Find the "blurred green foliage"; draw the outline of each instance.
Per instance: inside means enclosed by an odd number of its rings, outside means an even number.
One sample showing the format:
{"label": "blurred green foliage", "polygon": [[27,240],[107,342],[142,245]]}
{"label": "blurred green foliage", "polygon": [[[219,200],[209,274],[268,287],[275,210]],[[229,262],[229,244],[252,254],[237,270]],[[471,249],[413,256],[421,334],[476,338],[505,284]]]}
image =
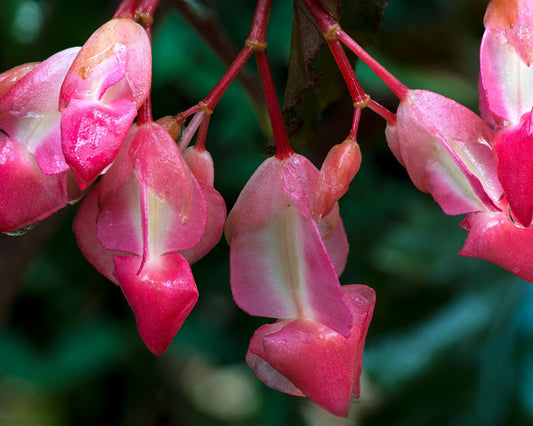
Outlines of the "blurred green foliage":
{"label": "blurred green foliage", "polygon": [[[192,267],[200,292],[200,300],[166,353],[157,359],[146,350],[136,331],[134,318],[119,289],[96,272],[80,254],[70,228],[76,207],[69,207],[22,237],[0,237],[2,275],[0,313],[0,424],[57,425],[345,425],[520,425],[533,423],[533,286],[484,261],[456,256],[467,234],[457,226],[462,218],[445,216],[428,195],[418,193],[385,145],[383,120],[364,110],[359,138],[364,159],[361,169],[340,207],[352,249],[341,283],[364,283],[375,288],[378,301],[366,344],[361,396],[346,421],[332,418],[303,399],[278,393],[261,384],[243,361],[251,333],[268,320],[250,317],[234,306],[229,285],[228,246],[223,240],[213,252]],[[371,52],[408,86],[438,91],[476,110],[478,59],[485,0],[391,0]],[[81,43],[112,15],[117,2],[106,0],[1,0],[0,5],[0,68],[4,70],[23,62],[41,60],[59,50]],[[162,0],[154,30],[154,69],[153,100],[155,117],[180,112],[205,96],[224,72],[225,66],[173,7],[172,0]],[[263,159],[261,152],[268,142],[241,87],[233,83],[212,116],[207,143],[216,164],[216,185],[231,207],[244,183]],[[301,151],[318,163],[330,146],[343,140],[351,124],[351,107],[347,92],[342,100],[324,110],[316,137]],[[289,54],[291,1],[274,1],[269,30],[269,53],[280,94],[286,77]],[[207,3],[218,13],[232,40],[240,47],[247,34],[255,2],[212,0]],[[363,64],[357,66],[363,86],[375,99],[394,110],[397,101]]]}

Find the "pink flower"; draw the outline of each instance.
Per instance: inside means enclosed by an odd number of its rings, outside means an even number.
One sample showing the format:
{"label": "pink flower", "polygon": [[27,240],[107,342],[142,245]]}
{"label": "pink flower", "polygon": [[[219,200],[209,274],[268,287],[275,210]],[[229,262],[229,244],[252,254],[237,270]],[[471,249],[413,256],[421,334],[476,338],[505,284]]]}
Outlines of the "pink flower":
{"label": "pink flower", "polygon": [[[319,172],[305,157],[295,154],[283,160],[273,157],[265,161],[249,180],[228,217],[225,232],[231,246],[230,259],[230,279],[234,299],[241,308],[252,315],[279,318],[278,322],[260,327],[252,337],[246,360],[262,381],[272,388],[295,395],[306,396],[332,413],[341,416],[347,415],[350,399],[358,396],[364,340],[374,305],[374,292],[366,286],[340,286],[338,277],[345,265],[348,249],[348,243],[338,211],[337,200],[345,191],[356,170],[352,173],[346,169],[358,165],[359,150],[347,143],[335,148]],[[336,184],[328,188],[327,182]]]}
{"label": "pink flower", "polygon": [[[89,195],[84,199],[74,223],[74,230],[80,247],[85,256],[101,273],[120,286],[135,314],[139,333],[149,349],[157,356],[165,351],[196,302],[198,294],[187,260],[195,259],[211,249],[221,235],[225,212],[218,198],[200,184],[190,171],[174,141],[164,129],[153,122],[132,128],[113,165]],[[204,191],[210,194],[207,198]]]}
{"label": "pink flower", "polygon": [[113,162],[139,109],[149,94],[151,78],[151,53],[150,42],[143,28],[131,19],[115,18],[100,27],[89,39],[81,49],[65,78],[60,94],[59,107],[62,114],[61,127],[63,152],[67,162],[72,169],[81,188],[85,188]]}
{"label": "pink flower", "polygon": [[66,163],[61,148],[60,125],[61,115],[58,110],[58,103],[61,84],[79,49],[73,48],[58,53],[39,64],[30,64],[21,66],[0,75],[0,127],[1,131],[0,136],[0,232],[12,232],[44,219],[81,195],[79,190],[73,182],[73,176]]}

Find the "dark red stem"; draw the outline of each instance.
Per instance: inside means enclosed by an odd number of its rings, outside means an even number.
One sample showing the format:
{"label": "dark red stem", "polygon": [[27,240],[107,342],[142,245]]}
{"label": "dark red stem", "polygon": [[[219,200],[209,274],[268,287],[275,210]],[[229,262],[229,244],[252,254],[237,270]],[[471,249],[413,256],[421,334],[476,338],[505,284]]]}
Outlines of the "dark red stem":
{"label": "dark red stem", "polygon": [[279,105],[274,83],[268,58],[266,50],[256,50],[256,58],[262,86],[272,127],[276,148],[276,157],[281,160],[288,158],[294,154],[289,141],[282,116],[281,110]]}
{"label": "dark red stem", "polygon": [[113,18],[125,18],[134,19],[136,9],[138,0],[123,0],[121,3],[113,16]]}
{"label": "dark red stem", "polygon": [[141,106],[138,112],[137,120],[137,124],[140,125],[152,122],[153,120],[152,113],[151,96],[149,96],[146,100]]}

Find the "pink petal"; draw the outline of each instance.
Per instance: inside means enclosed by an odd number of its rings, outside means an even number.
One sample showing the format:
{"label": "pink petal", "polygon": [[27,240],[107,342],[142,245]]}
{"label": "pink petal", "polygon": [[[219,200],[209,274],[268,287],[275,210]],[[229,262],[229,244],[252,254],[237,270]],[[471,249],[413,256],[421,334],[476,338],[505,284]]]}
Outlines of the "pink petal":
{"label": "pink petal", "polygon": [[34,67],[21,78],[7,91],[0,101],[0,128],[10,136],[25,146],[28,151],[34,154],[41,169],[45,174],[58,174],[68,170],[61,148],[60,129],[59,125],[61,116],[57,108],[60,88],[64,78],[79,48],[71,48],[58,53]]}
{"label": "pink petal", "polygon": [[399,139],[392,144],[399,144],[400,156],[413,182],[421,191],[430,193],[447,214],[461,214],[474,211],[491,210],[498,210],[497,204],[503,192],[496,173],[496,166],[491,148],[492,132],[483,120],[465,107],[449,99],[434,93],[425,91],[411,91],[409,95],[398,107],[395,137]]}
{"label": "pink petal", "polygon": [[359,379],[361,372],[364,341],[371,318],[375,299],[374,291],[363,285],[344,286],[343,291],[354,317],[354,322],[350,332],[350,337],[346,338],[318,322],[305,319],[298,319],[290,321],[282,321],[264,326],[257,330],[251,340],[247,356],[247,362],[254,370],[260,379],[272,388],[295,395],[308,397],[331,413],[338,416],[347,416],[351,397],[359,397]]}
{"label": "pink petal", "polygon": [[35,67],[40,63],[38,62],[31,62],[33,63],[28,63],[17,66],[0,74],[0,98],[19,80],[23,77]]}
{"label": "pink petal", "polygon": [[98,176],[115,158],[136,115],[135,105],[129,100],[116,101],[109,105],[103,105],[97,102],[72,99],[67,108],[62,111],[61,128],[63,153],[67,162],[73,171],[82,190],[95,180]]}
{"label": "pink petal", "polygon": [[213,160],[210,154],[205,149],[201,150],[195,145],[187,148],[183,153],[183,157],[194,176],[200,181],[210,186],[214,186],[214,169]]}
{"label": "pink petal", "polygon": [[226,206],[223,198],[214,188],[200,181],[199,183],[206,200],[208,217],[205,231],[199,244],[188,250],[181,250],[180,253],[191,265],[206,255],[219,241],[222,235],[226,218]]}
{"label": "pink petal", "polygon": [[497,164],[498,176],[501,183],[514,216],[523,226],[530,226],[533,215],[533,193],[531,189],[533,185],[533,169],[531,165],[533,161],[533,137],[532,114],[530,112],[521,118],[519,126],[510,125],[495,131],[494,146]]}
{"label": "pink petal", "polygon": [[[99,212],[97,216],[96,235],[101,245],[107,250],[124,252],[142,256],[143,252],[143,243],[140,198],[140,188],[138,183],[132,176],[130,181],[122,186],[119,191],[104,204],[100,206]],[[104,180],[98,185],[102,188],[105,187],[105,182]]]}
{"label": "pink petal", "polygon": [[99,28],[84,45],[75,60],[64,82],[61,92],[60,109],[65,108],[72,99],[82,99],[98,101],[106,96],[105,92],[111,89],[118,83],[124,80],[126,87],[121,87],[121,97],[111,96],[109,101],[124,99],[132,101],[137,109],[142,105],[149,93],[151,77],[151,53],[150,42],[142,26],[129,19],[117,18],[111,20]]}
{"label": "pink petal", "polygon": [[346,264],[349,251],[349,244],[342,220],[339,217],[339,222],[333,235],[323,241],[328,254],[336,272],[337,276],[340,276],[344,270]]}
{"label": "pink petal", "polygon": [[114,274],[114,270],[113,253],[105,249],[97,238],[97,218],[99,213],[98,202],[98,186],[96,186],[85,196],[78,210],[73,223],[73,228],[77,241],[79,247],[84,256],[97,270],[111,281],[118,285],[117,279]]}
{"label": "pink petal", "polygon": [[22,146],[17,142],[10,138],[0,134],[0,232],[12,232],[44,219],[63,207],[67,204],[66,189],[66,174],[48,176],[42,173],[33,156]]}
{"label": "pink petal", "polygon": [[296,207],[290,206],[276,212],[269,223],[262,228],[255,231],[241,234],[236,232],[231,241],[230,264],[230,279],[234,298],[239,307],[252,315],[286,319],[301,317],[310,318],[320,322],[344,335],[348,335],[352,320],[350,313],[343,300],[337,276],[313,219],[302,215]]}
{"label": "pink petal", "polygon": [[171,253],[159,258],[155,258],[146,263],[141,272],[137,274],[141,260],[138,256],[114,256],[115,268],[121,288],[135,315],[139,333],[149,350],[156,355],[160,355],[168,348],[177,332],[197,301],[198,293],[189,265],[183,257],[176,253]]}
{"label": "pink petal", "polygon": [[494,116],[512,123],[517,123],[522,115],[533,108],[533,67],[529,66],[517,52],[500,36],[487,28],[484,34],[481,46],[480,60],[481,70],[481,80],[488,109]]}
{"label": "pink petal", "polygon": [[507,213],[479,213],[468,215],[461,225],[469,232],[464,246],[458,254],[469,257],[478,257],[489,261],[511,272],[521,278],[533,282],[533,228],[522,228],[513,224]]}

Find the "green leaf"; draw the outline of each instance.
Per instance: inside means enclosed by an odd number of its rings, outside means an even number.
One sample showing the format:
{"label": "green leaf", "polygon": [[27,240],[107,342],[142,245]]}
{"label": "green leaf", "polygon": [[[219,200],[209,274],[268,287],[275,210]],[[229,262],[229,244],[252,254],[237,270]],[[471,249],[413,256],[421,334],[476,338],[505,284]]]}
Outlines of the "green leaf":
{"label": "green leaf", "polygon": [[[283,102],[284,119],[294,147],[305,144],[314,136],[324,110],[331,104],[340,100],[347,90],[339,70],[325,43],[321,32],[313,18],[301,0],[294,0],[293,25],[288,75]],[[362,45],[370,44],[377,33],[383,12],[389,0],[319,0],[322,5],[335,19],[339,20],[343,29]]]}

